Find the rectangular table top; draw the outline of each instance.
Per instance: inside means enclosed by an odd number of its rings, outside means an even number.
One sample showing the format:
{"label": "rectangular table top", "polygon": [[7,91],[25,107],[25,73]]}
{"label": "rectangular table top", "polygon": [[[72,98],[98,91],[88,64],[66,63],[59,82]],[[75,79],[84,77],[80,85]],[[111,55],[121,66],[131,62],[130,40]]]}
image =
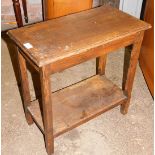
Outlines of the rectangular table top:
{"label": "rectangular table top", "polygon": [[128,36],[133,34],[147,29],[151,27],[150,25],[143,21],[141,21],[123,12],[113,8],[109,6],[103,6],[96,8],[92,9],[78,13],[62,17],[47,21],[27,26],[13,30],[9,30],[8,34],[11,38],[36,65],[40,67],[51,63],[86,51],[93,48],[107,43],[125,36]]}

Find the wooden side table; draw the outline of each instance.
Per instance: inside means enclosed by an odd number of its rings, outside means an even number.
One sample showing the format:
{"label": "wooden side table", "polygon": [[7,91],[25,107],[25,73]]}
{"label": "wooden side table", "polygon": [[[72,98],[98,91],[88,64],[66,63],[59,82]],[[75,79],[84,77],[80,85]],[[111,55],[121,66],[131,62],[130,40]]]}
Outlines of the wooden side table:
{"label": "wooden side table", "polygon": [[[24,100],[23,102],[26,119],[28,124],[32,124],[33,120],[43,133],[45,137],[46,150],[49,155],[54,152],[54,138],[86,122],[108,110],[109,110],[121,104],[121,113],[126,114],[129,106],[136,67],[138,60],[141,45],[145,29],[150,29],[150,25],[118,10],[107,6],[103,6],[67,16],[21,28],[15,30],[11,30],[7,33],[17,46],[18,52],[18,58],[22,82],[22,93]],[[86,80],[55,92],[51,92],[51,88],[50,75],[86,61],[93,58],[99,58],[98,74]],[[128,72],[125,79],[126,79],[122,89],[121,89],[106,78],[105,73],[106,55],[116,49],[133,44],[133,45]],[[31,65],[39,72],[41,85],[42,96],[42,100],[38,99],[31,102],[28,83],[26,62]]]}

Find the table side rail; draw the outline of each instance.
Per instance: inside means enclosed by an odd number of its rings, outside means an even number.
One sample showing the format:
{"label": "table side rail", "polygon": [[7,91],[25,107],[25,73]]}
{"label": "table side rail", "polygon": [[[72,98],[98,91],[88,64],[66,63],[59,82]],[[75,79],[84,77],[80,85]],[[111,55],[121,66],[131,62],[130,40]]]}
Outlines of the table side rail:
{"label": "table side rail", "polygon": [[99,57],[105,54],[107,54],[113,52],[118,49],[129,45],[133,44],[139,33],[134,33],[134,34],[120,38],[118,39],[105,44],[88,50],[84,52],[79,53],[79,54],[68,57],[61,60],[56,61],[47,65],[46,66],[49,73],[50,74],[51,74],[62,71],[68,68],[72,67],[81,63],[89,60],[95,58]]}

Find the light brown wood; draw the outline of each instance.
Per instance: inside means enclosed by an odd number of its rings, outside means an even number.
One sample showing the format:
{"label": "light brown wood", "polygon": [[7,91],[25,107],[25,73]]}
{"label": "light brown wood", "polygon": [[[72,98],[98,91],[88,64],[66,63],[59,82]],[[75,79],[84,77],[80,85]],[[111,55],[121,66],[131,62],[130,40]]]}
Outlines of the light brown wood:
{"label": "light brown wood", "polygon": [[24,57],[20,54],[19,49],[17,49],[18,53],[18,58],[19,66],[21,81],[22,95],[23,105],[25,113],[25,116],[27,121],[29,125],[33,123],[33,120],[30,114],[27,109],[28,106],[30,106],[31,100],[29,86],[28,80],[27,71],[26,63]]}
{"label": "light brown wood", "polygon": [[125,83],[123,83],[122,88],[124,90],[128,97],[128,101],[121,106],[121,110],[122,114],[126,114],[128,112],[128,108],[130,103],[131,95],[132,88],[133,86],[134,78],[136,70],[137,65],[140,52],[142,42],[144,34],[144,32],[140,32],[138,37],[136,39],[133,45],[133,48],[131,52],[130,62],[127,74],[127,76],[123,75],[127,78],[126,79]]}
{"label": "light brown wood", "polygon": [[[133,34],[141,31],[150,28],[150,25],[118,10],[107,6],[103,6],[93,9],[92,9],[75,14],[70,15],[41,23],[14,30],[9,31],[9,36],[15,41],[17,45],[21,47],[26,55],[32,59],[36,64],[36,65],[41,66],[55,62],[60,60],[66,58],[83,53],[91,49],[101,45],[107,44],[114,40],[116,40],[122,37],[129,36]],[[26,49],[23,44],[28,42],[34,47],[30,49]]]}
{"label": "light brown wood", "polygon": [[92,7],[92,0],[77,0],[79,1],[75,0],[43,0],[44,8],[44,19],[47,20],[62,16],[78,12],[89,9]]}
{"label": "light brown wood", "polygon": [[144,18],[144,21],[149,22],[152,26],[152,28],[146,32],[145,31],[144,39],[142,45],[142,47],[140,57],[140,65],[143,72],[144,76],[149,88],[152,95],[153,97],[154,95],[154,1],[152,0],[147,0],[146,2],[146,6]]}
{"label": "light brown wood", "polygon": [[[52,94],[52,103],[53,104],[49,105],[53,107],[53,119],[54,137],[56,137],[65,132],[72,129],[73,128],[82,124],[93,118],[114,107],[119,105],[127,99],[127,98],[123,93],[123,91],[104,76],[104,77],[99,76],[97,75],[74,85],[58,91]],[[38,101],[34,101],[29,108],[29,110],[43,132],[44,133],[40,110],[38,104],[39,106]],[[81,89],[84,90],[81,94]]]}
{"label": "light brown wood", "polygon": [[52,107],[51,96],[50,81],[50,77],[45,67],[42,67],[40,70],[41,89],[42,95],[42,106],[41,106],[43,110],[42,114],[43,116],[44,131],[45,135],[45,140],[46,150],[48,154],[49,155],[51,155],[54,151],[54,145],[53,128],[53,122]]}

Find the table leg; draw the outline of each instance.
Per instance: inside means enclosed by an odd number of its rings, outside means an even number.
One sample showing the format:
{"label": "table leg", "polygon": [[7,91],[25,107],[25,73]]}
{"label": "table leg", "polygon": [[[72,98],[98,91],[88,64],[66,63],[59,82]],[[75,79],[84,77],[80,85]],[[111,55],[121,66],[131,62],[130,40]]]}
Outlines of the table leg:
{"label": "table leg", "polygon": [[126,114],[128,112],[128,108],[130,103],[131,93],[133,85],[134,79],[136,68],[138,61],[139,56],[142,42],[144,34],[144,32],[141,32],[137,37],[134,43],[133,42],[133,47],[131,52],[130,61],[129,67],[127,73],[127,75],[124,74],[123,76],[124,82],[123,80],[122,88],[127,95],[128,97],[127,103],[126,101],[125,103],[121,105],[121,112],[122,114]]}
{"label": "table leg", "polygon": [[24,13],[25,22],[28,23],[28,19],[27,8],[27,4],[26,0],[22,0],[23,11]]}
{"label": "table leg", "polygon": [[51,96],[50,79],[50,75],[48,73],[48,69],[47,71],[46,67],[42,67],[40,70],[41,89],[42,95],[42,101],[43,117],[44,128],[45,138],[45,142],[46,150],[48,154],[49,155],[51,155],[54,151],[54,145],[53,128],[53,124],[52,107]]}
{"label": "table leg", "polygon": [[22,27],[23,25],[22,17],[21,12],[20,4],[19,0],[12,0],[13,2],[13,6],[14,10],[17,23],[18,27]]}
{"label": "table leg", "polygon": [[97,74],[102,75],[106,74],[105,73],[105,69],[106,65],[107,54],[105,54],[103,55],[98,58],[97,59]]}
{"label": "table leg", "polygon": [[31,100],[29,88],[28,78],[27,71],[26,63],[24,58],[19,51],[18,49],[18,56],[19,68],[20,72],[21,82],[22,93],[21,93],[23,101],[23,105],[25,113],[25,116],[27,121],[29,125],[33,123],[33,120],[30,114],[27,109],[27,107],[31,104]]}

